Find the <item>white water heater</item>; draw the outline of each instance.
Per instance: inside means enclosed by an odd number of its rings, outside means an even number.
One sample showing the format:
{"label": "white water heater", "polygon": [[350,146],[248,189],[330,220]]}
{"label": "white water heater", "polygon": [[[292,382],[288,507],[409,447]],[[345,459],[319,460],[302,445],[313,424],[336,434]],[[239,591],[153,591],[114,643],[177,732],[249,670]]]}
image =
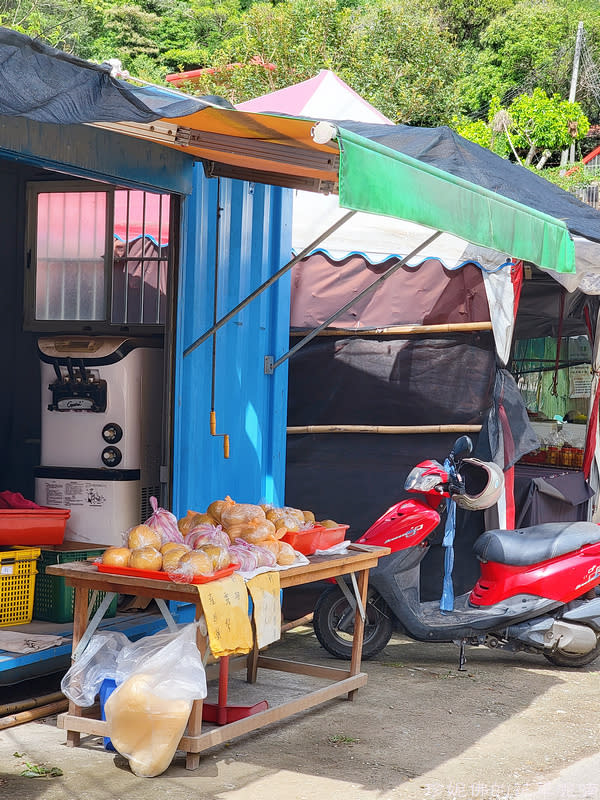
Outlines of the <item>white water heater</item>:
{"label": "white water heater", "polygon": [[124,532],[151,514],[149,498],[160,494],[160,478],[163,378],[163,349],[152,340],[117,337],[60,336],[39,338],[42,383],[41,464],[35,471],[36,502],[44,505],[71,509],[65,539],[108,545],[122,545]]}

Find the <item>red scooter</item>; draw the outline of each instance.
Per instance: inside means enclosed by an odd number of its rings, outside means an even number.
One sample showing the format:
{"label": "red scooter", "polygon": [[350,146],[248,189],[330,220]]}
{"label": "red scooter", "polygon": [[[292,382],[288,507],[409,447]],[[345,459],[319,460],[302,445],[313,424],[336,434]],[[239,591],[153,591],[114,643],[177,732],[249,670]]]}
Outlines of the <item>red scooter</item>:
{"label": "red scooter", "polygon": [[[541,653],[554,665],[577,668],[593,662],[600,654],[600,526],[589,522],[546,523],[517,530],[487,530],[475,541],[474,552],[481,563],[480,576],[473,589],[453,600],[420,602],[420,564],[429,549],[428,538],[440,522],[440,514],[450,497],[461,507],[476,511],[496,504],[503,487],[503,472],[494,464],[467,457],[473,450],[470,437],[459,437],[444,465],[430,460],[418,464],[407,477],[405,490],[420,493],[421,499],[405,499],[387,510],[357,542],[388,547],[393,551],[370,572],[362,658],[372,658],[386,646],[395,628],[419,642],[454,642],[460,646],[459,668],[464,668],[465,645],[482,645],[509,650]],[[319,642],[335,657],[350,659],[356,598],[343,578],[324,591],[316,603],[313,622]]]}

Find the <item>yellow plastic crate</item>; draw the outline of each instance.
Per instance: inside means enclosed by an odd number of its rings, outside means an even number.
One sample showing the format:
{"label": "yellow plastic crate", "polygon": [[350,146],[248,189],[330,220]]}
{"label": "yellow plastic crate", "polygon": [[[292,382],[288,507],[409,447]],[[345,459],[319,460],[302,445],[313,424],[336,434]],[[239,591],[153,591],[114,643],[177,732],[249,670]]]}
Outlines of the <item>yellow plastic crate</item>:
{"label": "yellow plastic crate", "polygon": [[10,547],[0,549],[0,627],[11,626],[30,622],[32,618],[37,558],[40,556],[40,548],[30,548]]}

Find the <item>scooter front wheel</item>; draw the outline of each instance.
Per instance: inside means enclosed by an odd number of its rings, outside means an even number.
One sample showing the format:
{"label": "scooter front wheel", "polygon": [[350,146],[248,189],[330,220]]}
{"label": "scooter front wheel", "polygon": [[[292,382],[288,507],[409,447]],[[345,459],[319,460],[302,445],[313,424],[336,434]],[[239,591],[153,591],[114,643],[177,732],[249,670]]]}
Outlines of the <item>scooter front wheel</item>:
{"label": "scooter front wheel", "polygon": [[[337,586],[331,586],[322,593],[318,599],[314,610],[313,621],[315,633],[321,645],[336,658],[350,660],[352,651],[352,641],[354,629],[354,613],[346,598]],[[371,658],[384,649],[392,635],[392,615],[386,603],[374,589],[369,589],[367,602],[362,654],[363,659]]]}

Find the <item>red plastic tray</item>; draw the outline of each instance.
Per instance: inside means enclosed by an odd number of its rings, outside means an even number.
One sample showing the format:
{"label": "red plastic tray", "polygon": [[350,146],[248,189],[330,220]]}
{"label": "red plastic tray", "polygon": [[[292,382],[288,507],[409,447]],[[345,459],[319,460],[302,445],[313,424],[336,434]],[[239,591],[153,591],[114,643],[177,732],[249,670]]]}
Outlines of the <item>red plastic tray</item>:
{"label": "red plastic tray", "polygon": [[45,507],[37,509],[0,509],[0,545],[28,545],[61,544],[64,538],[66,523],[71,513],[68,509]]}
{"label": "red plastic tray", "polygon": [[[98,563],[97,566],[100,572],[120,575],[131,576],[174,582],[168,573],[161,571],[146,570],[127,567],[120,567]],[[228,566],[210,575],[197,575],[190,579],[180,582],[190,583],[196,585],[211,582],[230,575],[240,566],[236,563],[233,563]]]}
{"label": "red plastic tray", "polygon": [[309,555],[314,554],[316,550],[320,550],[327,549],[344,540],[349,525],[340,525],[334,528],[328,528],[316,525],[311,528],[304,531],[294,532],[287,532],[281,539],[288,543],[297,551],[305,555]]}

